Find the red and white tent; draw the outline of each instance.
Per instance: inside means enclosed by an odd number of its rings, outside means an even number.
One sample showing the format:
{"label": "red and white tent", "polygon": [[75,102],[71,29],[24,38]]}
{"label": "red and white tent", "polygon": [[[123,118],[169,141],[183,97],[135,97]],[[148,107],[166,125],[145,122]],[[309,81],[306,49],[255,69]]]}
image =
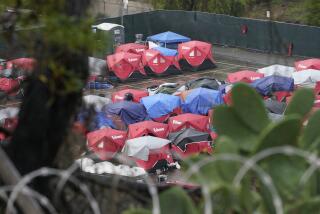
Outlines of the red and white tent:
{"label": "red and white tent", "polygon": [[0,90],[5,92],[9,92],[14,94],[15,92],[19,91],[19,81],[18,79],[4,78],[0,78]]}
{"label": "red and white tent", "polygon": [[212,45],[208,43],[199,41],[192,41],[188,42],[179,44],[178,49],[178,60],[185,59],[190,65],[195,67],[200,65],[207,59],[209,59],[213,64],[214,62],[212,51]]}
{"label": "red and white tent", "polygon": [[135,54],[124,52],[120,52],[115,54],[107,56],[107,63],[109,70],[114,72],[116,76],[123,80],[124,80],[131,76],[131,74],[135,71],[139,71],[141,74],[146,75],[141,62],[141,56],[137,54]]}
{"label": "red and white tent", "polygon": [[177,116],[171,117],[170,117],[168,121],[169,129],[170,132],[176,132],[185,128],[193,128],[199,131],[206,132],[210,131],[209,130],[209,118],[206,116],[188,113],[184,114],[181,114]]}
{"label": "red and white tent", "polygon": [[230,83],[243,82],[249,83],[253,82],[253,81],[264,77],[264,74],[248,70],[244,70],[236,72],[233,73],[229,73],[227,77],[227,81]]}
{"label": "red and white tent", "polygon": [[87,134],[88,146],[88,147],[98,155],[100,159],[105,160],[111,159],[117,152],[120,152],[124,145],[127,137],[127,133],[124,131],[115,130],[110,128],[105,128],[95,131],[91,132]]}
{"label": "red and white tent", "polygon": [[141,55],[144,51],[148,49],[148,47],[146,45],[134,43],[126,43],[128,44],[123,44],[117,47],[115,52],[117,53],[122,52],[127,52],[135,54],[137,54]]}
{"label": "red and white tent", "polygon": [[18,58],[16,59],[12,59],[14,60],[7,61],[7,69],[10,69],[14,67],[28,71],[30,71],[34,70],[36,64],[36,60],[32,58]]}
{"label": "red and white tent", "polygon": [[167,124],[151,121],[145,121],[141,122],[129,125],[128,130],[128,139],[129,139],[150,135],[161,138],[167,138],[167,137],[169,133],[169,129]]}
{"label": "red and white tent", "polygon": [[124,99],[125,94],[130,93],[133,95],[133,101],[139,103],[141,99],[142,98],[148,96],[150,96],[149,95],[148,91],[143,90],[131,89],[126,89],[112,93],[112,101],[113,103],[123,101]]}
{"label": "red and white tent", "polygon": [[316,70],[320,70],[320,58],[311,58],[313,59],[309,59],[300,61],[296,61],[295,63],[295,67],[297,71],[312,69]]}
{"label": "red and white tent", "polygon": [[180,67],[178,61],[176,60],[176,56],[165,56],[159,51],[155,49],[151,49],[144,51],[144,53],[142,55],[142,60],[143,66],[147,66],[155,73],[160,74],[164,72],[172,65],[173,65],[178,69],[180,70]]}

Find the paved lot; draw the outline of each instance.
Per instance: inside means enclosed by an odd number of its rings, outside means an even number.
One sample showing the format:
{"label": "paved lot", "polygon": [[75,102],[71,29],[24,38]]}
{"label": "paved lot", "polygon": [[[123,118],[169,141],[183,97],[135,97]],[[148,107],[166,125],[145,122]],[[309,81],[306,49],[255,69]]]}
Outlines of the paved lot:
{"label": "paved lot", "polygon": [[257,64],[245,62],[234,62],[230,60],[220,59],[220,58],[216,60],[216,65],[217,67],[213,69],[193,72],[189,71],[190,72],[182,72],[181,74],[162,77],[155,77],[148,79],[137,80],[133,82],[121,83],[117,85],[114,89],[108,90],[91,90],[86,93],[93,94],[105,94],[106,97],[109,97],[112,92],[115,91],[128,88],[145,89],[150,86],[164,83],[165,82],[180,83],[182,84],[189,80],[194,79],[205,76],[212,77],[221,80],[225,80],[227,73],[234,72],[245,69],[254,70],[254,71],[263,66]]}
{"label": "paved lot", "polygon": [[[280,64],[284,65],[293,66],[294,61],[299,59],[303,59],[303,57],[291,57],[257,52],[244,50],[235,48],[223,47],[214,47],[214,57],[216,61],[216,65],[217,67],[213,69],[194,72],[182,72],[181,74],[162,77],[154,77],[147,79],[137,79],[134,81],[122,83],[118,84],[114,89],[104,90],[91,90],[85,91],[85,94],[103,94],[107,97],[110,97],[112,92],[119,90],[128,88],[145,89],[150,86],[155,85],[161,84],[165,82],[173,82],[182,84],[187,81],[193,79],[201,77],[206,76],[212,77],[221,80],[225,80],[227,73],[234,72],[247,69],[255,71],[259,68],[275,64]],[[18,106],[21,102],[13,100],[0,104],[0,108],[4,108],[10,106]]]}

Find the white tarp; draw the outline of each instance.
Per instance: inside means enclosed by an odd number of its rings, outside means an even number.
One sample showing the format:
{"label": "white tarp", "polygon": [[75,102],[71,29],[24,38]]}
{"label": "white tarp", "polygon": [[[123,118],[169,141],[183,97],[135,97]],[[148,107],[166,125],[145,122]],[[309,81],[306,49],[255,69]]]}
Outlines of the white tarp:
{"label": "white tarp", "polygon": [[92,57],[88,57],[89,61],[89,71],[91,74],[100,75],[104,75],[106,72],[106,60],[104,60],[97,58]]}
{"label": "white tarp", "polygon": [[124,176],[135,177],[142,176],[146,174],[146,172],[143,168],[137,167],[132,167],[125,165],[115,165],[112,163],[107,161],[96,163],[91,159],[87,158],[82,158],[77,161],[84,172],[102,174],[114,174]]}
{"label": "white tarp", "polygon": [[169,140],[151,136],[145,136],[137,138],[127,140],[125,145],[123,148],[122,152],[131,157],[134,157],[141,160],[147,161],[148,159],[149,154],[150,150],[157,149],[159,149],[168,144],[172,141],[169,141]]}
{"label": "white tarp", "polygon": [[87,96],[83,96],[83,100],[86,106],[88,106],[93,105],[96,111],[98,112],[102,110],[102,108],[108,104],[112,103],[111,99],[108,98],[95,95],[85,95]]}
{"label": "white tarp", "polygon": [[180,84],[176,83],[164,83],[162,84],[161,84],[157,87],[147,88],[147,90],[149,94],[149,96],[151,96],[157,94],[161,88],[162,89],[164,87],[176,87]]}
{"label": "white tarp", "polygon": [[13,118],[17,116],[19,111],[19,108],[13,107],[8,107],[4,109],[1,109],[0,112],[0,124],[3,124],[5,119],[8,118]]}
{"label": "white tarp", "polygon": [[100,24],[91,26],[94,28],[105,31],[109,31],[115,27],[124,27],[121,25],[110,23],[102,23]]}
{"label": "white tarp", "polygon": [[316,82],[320,81],[320,70],[319,70],[310,69],[301,71],[297,72],[294,72],[292,77],[293,77],[295,86],[296,85],[299,85],[307,87],[314,87],[316,83]]}
{"label": "white tarp", "polygon": [[154,47],[159,47],[159,45],[151,41],[148,41],[148,45],[149,49],[156,48]]}
{"label": "white tarp", "polygon": [[289,77],[291,78],[293,73],[296,71],[294,67],[287,66],[281,65],[275,64],[277,65],[273,65],[256,70],[258,71],[256,72],[261,73],[265,75],[266,76],[276,75],[279,76]]}

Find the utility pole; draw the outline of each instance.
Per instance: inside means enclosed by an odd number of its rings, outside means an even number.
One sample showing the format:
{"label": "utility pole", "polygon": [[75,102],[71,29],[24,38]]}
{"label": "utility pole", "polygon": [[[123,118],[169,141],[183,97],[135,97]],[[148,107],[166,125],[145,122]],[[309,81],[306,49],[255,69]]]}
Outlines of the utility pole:
{"label": "utility pole", "polygon": [[121,24],[123,27],[123,23],[124,9],[126,9],[127,11],[128,5],[128,1],[130,0],[122,0],[121,3],[122,1],[121,10]]}

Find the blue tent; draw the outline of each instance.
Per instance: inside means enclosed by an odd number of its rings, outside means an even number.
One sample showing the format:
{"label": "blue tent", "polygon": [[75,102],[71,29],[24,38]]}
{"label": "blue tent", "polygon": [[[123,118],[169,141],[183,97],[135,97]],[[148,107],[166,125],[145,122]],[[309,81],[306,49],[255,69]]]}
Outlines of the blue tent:
{"label": "blue tent", "polygon": [[262,95],[265,96],[269,95],[273,92],[280,91],[293,91],[294,89],[294,79],[292,78],[280,76],[272,75],[273,76],[268,76],[257,80],[250,84],[253,87]]}
{"label": "blue tent", "polygon": [[139,103],[132,102],[126,101],[123,101],[111,104],[110,104],[105,107],[104,112],[108,115],[112,115],[112,114],[120,116],[121,120],[127,125],[143,121],[147,119],[148,119],[146,111],[143,105]]}
{"label": "blue tent", "polygon": [[166,94],[165,94],[160,93],[155,95],[142,98],[140,102],[144,105],[146,109],[149,116],[154,119],[159,118],[163,116],[173,112],[173,110],[181,106],[181,101],[180,97]]}
{"label": "blue tent", "polygon": [[220,92],[218,91],[205,88],[196,88],[191,91],[187,96],[183,104],[182,103],[182,108],[183,112],[188,113],[192,113],[196,114],[207,115],[209,110],[214,107],[223,104],[223,100]]}
{"label": "blue tent", "polygon": [[187,42],[191,40],[190,38],[180,35],[170,31],[166,31],[168,32],[165,32],[154,35],[147,37],[148,42],[149,41],[158,42],[165,44],[176,43]]}
{"label": "blue tent", "polygon": [[177,50],[167,48],[161,47],[154,47],[153,49],[157,50],[164,56],[176,56],[178,54]]}

